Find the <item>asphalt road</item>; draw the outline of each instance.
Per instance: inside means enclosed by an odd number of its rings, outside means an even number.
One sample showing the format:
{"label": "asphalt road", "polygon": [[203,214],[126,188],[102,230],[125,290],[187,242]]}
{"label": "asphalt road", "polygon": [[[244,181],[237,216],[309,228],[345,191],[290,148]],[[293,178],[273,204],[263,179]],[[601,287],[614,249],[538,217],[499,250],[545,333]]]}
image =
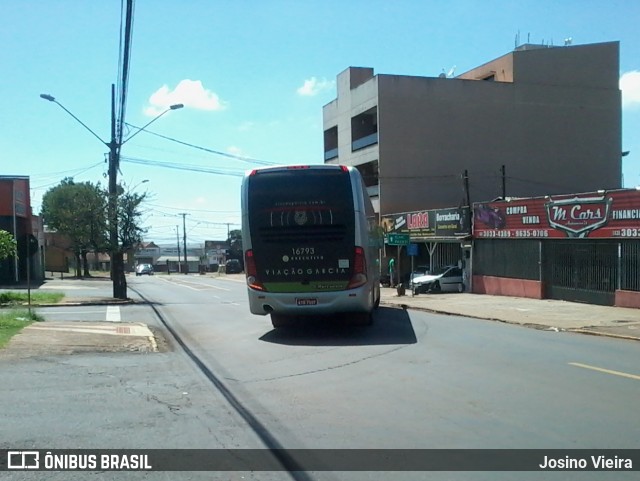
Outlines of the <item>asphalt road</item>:
{"label": "asphalt road", "polygon": [[[593,449],[640,448],[640,419],[637,415],[640,381],[637,377],[638,342],[533,330],[495,322],[382,307],[376,314],[373,327],[348,326],[323,320],[285,330],[272,331],[269,318],[249,315],[244,284],[230,279],[189,276],[156,276],[129,279],[130,296],[149,304],[42,309],[47,319],[143,322],[167,334],[169,351],[150,354],[113,353],[45,357],[0,363],[0,404],[3,408],[2,448],[281,448],[452,448]],[[127,479],[452,479],[558,479],[558,473],[435,472],[409,473],[294,473],[118,473]],[[12,479],[73,479],[77,473],[10,473]],[[602,473],[562,472],[562,479],[602,479]],[[607,479],[636,479],[633,472],[606,473]]]}

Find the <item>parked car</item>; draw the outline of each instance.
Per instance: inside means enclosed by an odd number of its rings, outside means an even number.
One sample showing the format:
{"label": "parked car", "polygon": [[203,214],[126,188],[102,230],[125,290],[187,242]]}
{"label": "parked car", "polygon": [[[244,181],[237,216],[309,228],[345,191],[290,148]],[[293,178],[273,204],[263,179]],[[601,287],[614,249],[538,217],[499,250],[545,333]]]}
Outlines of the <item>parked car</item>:
{"label": "parked car", "polygon": [[240,273],[244,271],[241,264],[239,260],[235,259],[228,259],[225,265],[225,272],[228,274]]}
{"label": "parked car", "polygon": [[139,264],[136,268],[136,276],[147,275],[153,275],[154,273],[153,265],[145,263],[143,264]]}
{"label": "parked car", "polygon": [[430,266],[428,265],[420,265],[414,268],[414,269],[410,274],[409,281],[409,285],[415,278],[427,275],[430,273]]}
{"label": "parked car", "polygon": [[424,275],[413,278],[412,288],[416,294],[423,292],[464,292],[464,287],[463,274],[462,269],[456,266],[447,266],[438,270],[433,274]]}

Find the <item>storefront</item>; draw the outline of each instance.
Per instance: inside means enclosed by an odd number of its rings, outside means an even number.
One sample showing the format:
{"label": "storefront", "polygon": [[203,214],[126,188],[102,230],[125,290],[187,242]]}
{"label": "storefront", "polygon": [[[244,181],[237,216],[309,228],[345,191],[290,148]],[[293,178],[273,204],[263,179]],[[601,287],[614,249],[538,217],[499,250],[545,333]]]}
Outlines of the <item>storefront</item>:
{"label": "storefront", "polygon": [[640,191],[633,189],[508,200],[474,204],[473,229],[473,292],[480,293],[567,300],[597,304],[640,308]]}
{"label": "storefront", "polygon": [[389,264],[389,260],[393,258],[395,262],[395,270],[403,282],[407,282],[412,271],[418,268],[431,271],[447,265],[456,265],[469,270],[470,266],[471,231],[470,212],[469,207],[452,208],[407,212],[382,216],[381,225],[384,232],[385,240],[382,259],[383,273]]}

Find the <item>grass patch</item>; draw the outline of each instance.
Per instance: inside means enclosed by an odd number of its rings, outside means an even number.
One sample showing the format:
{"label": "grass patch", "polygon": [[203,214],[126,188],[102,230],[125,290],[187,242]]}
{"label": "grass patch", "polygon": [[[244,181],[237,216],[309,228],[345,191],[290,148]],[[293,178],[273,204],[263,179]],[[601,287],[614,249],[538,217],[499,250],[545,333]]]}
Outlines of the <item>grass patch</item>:
{"label": "grass patch", "polygon": [[[15,291],[8,291],[4,292],[0,292],[0,306],[5,307],[19,307],[28,303],[28,293]],[[64,298],[65,294],[58,292],[31,292],[31,305],[46,304],[55,304]]]}
{"label": "grass patch", "polygon": [[21,331],[25,327],[36,321],[43,321],[42,317],[32,312],[25,310],[10,310],[6,311],[0,311],[0,348],[4,347],[14,335]]}

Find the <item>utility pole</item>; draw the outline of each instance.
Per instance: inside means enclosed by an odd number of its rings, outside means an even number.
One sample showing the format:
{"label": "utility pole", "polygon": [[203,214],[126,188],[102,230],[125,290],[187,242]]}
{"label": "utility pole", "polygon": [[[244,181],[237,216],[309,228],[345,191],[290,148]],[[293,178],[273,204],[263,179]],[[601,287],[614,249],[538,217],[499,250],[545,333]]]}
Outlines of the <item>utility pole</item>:
{"label": "utility pole", "polygon": [[506,199],[506,168],[504,164],[501,167],[502,188],[502,199]]}
{"label": "utility pole", "polygon": [[117,139],[116,122],[115,95],[115,85],[112,83],[111,92],[111,140],[108,145],[109,149],[109,156],[108,175],[109,179],[108,198],[109,233],[111,266],[111,278],[113,282],[113,297],[119,299],[127,299],[127,286],[124,268],[123,253],[119,247],[118,230],[118,210],[117,173],[119,167],[120,149],[121,146]]}
{"label": "utility pole", "polygon": [[41,98],[50,102],[54,102],[109,149],[108,160],[108,198],[107,213],[108,217],[109,251],[111,259],[111,279],[113,283],[113,297],[119,299],[127,299],[127,286],[124,268],[124,255],[121,247],[118,232],[118,192],[117,175],[119,168],[121,149],[122,145],[169,111],[182,108],[183,104],[172,105],[138,130],[126,140],[120,139],[117,127],[115,91],[115,85],[112,83],[111,100],[111,139],[107,143],[89,127],[51,95],[47,94],[40,94]]}
{"label": "utility pole", "polygon": [[465,170],[463,176],[464,188],[465,198],[467,206],[471,207],[470,198],[469,185],[469,181],[468,170]]}
{"label": "utility pole", "polygon": [[176,232],[177,244],[178,264],[178,273],[181,273],[182,271],[181,267],[180,254],[180,250],[179,231],[179,227],[180,226],[176,225]]}
{"label": "utility pole", "polygon": [[183,243],[184,255],[185,269],[184,274],[188,274],[189,270],[187,258],[187,250],[186,229],[186,215],[190,215],[187,213],[180,213],[182,214],[178,214],[183,216]]}

